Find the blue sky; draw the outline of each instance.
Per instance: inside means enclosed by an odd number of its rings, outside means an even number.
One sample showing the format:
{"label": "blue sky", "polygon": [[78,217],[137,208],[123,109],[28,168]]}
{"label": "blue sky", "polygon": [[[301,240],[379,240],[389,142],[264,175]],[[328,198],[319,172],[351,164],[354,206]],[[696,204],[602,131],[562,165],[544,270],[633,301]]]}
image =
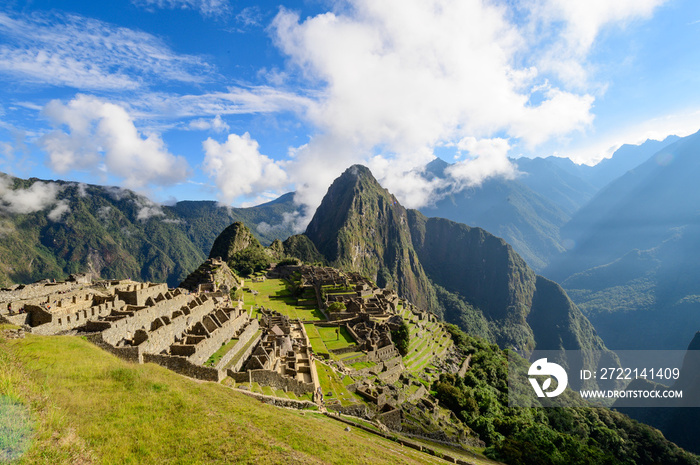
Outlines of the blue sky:
{"label": "blue sky", "polygon": [[352,163],[364,163],[407,206],[416,207],[429,201],[437,185],[420,177],[419,169],[436,155],[455,165],[448,180],[458,187],[476,184],[488,176],[516,176],[507,157],[558,155],[589,163],[608,155],[621,144],[696,132],[700,127],[700,2],[693,0],[481,0],[427,0],[259,2],[217,0],[9,1],[0,10],[0,171],[17,176],[116,185],[134,189],[159,202],[189,199],[216,199],[231,206],[255,204],[295,189],[299,204],[314,208],[332,180]]}

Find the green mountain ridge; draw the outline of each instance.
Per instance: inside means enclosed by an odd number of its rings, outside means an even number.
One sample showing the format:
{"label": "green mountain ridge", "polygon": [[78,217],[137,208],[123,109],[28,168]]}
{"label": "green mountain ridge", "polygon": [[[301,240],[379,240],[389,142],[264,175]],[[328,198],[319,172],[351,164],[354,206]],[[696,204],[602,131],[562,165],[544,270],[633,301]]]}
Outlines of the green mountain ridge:
{"label": "green mountain ridge", "polygon": [[173,206],[160,206],[133,192],[125,189],[60,181],[43,181],[35,178],[24,180],[3,175],[1,180],[6,188],[5,195],[29,202],[56,196],[52,201],[31,209],[26,213],[18,212],[9,201],[0,202],[0,253],[3,258],[0,268],[0,285],[27,283],[46,278],[62,279],[70,274],[89,272],[111,278],[132,278],[166,283],[173,286],[180,282],[205,259],[217,234],[234,221],[243,220],[254,226],[263,223],[274,230],[262,235],[257,227],[254,233],[267,244],[277,237],[286,237],[292,233],[290,225],[285,226],[284,215],[293,210],[293,194],[287,194],[272,202],[255,207],[237,209],[219,206],[216,202],[180,202]]}
{"label": "green mountain ridge", "polygon": [[[558,231],[571,216],[552,200],[538,193],[521,181],[526,175],[512,180],[496,178],[486,180],[478,186],[466,188],[458,192],[436,193],[439,199],[432,205],[421,208],[420,211],[427,216],[445,218],[472,226],[480,227],[504,239],[515,248],[531,267],[538,270],[545,267],[552,258],[565,250],[560,240]],[[427,166],[428,174],[442,178],[446,177],[445,170],[451,166],[441,160],[437,159]],[[550,181],[548,185],[556,184]]]}

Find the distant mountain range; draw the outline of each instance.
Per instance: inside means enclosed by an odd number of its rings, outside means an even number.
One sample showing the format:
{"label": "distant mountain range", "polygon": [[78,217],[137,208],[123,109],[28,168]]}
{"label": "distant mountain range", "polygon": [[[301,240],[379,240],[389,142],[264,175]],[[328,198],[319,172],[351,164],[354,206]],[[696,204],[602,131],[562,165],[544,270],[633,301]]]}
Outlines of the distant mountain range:
{"label": "distant mountain range", "polygon": [[[515,179],[491,178],[477,186],[456,192],[438,192],[439,199],[434,204],[419,209],[427,216],[442,217],[473,226],[478,226],[506,240],[526,261],[535,271],[544,272],[549,264],[565,252],[572,242],[559,232],[580,208],[587,204],[603,186],[644,162],[657,151],[679,139],[675,136],[670,136],[663,141],[647,141],[639,146],[623,145],[609,158],[594,166],[578,165],[567,158],[554,157],[512,160],[520,173]],[[446,178],[445,170],[451,165],[437,158],[426,167],[425,176],[429,178]]]}
{"label": "distant mountain range", "polygon": [[700,189],[696,180],[700,177],[700,132],[679,140],[656,153],[647,161],[605,187],[562,228],[561,234],[576,245],[552,263],[544,273],[559,280],[592,321],[601,335],[612,347],[630,349],[654,348],[663,349],[681,349],[700,327],[700,265],[697,259],[700,248]]}
{"label": "distant mountain range", "polygon": [[0,285],[32,282],[39,279],[52,278],[62,279],[70,273],[91,272],[107,277],[120,278],[130,277],[146,281],[165,282],[172,286],[177,285],[205,259],[217,235],[233,221],[244,221],[255,226],[254,231],[263,243],[270,243],[277,235],[291,235],[291,226],[285,224],[284,213],[293,210],[293,194],[287,194],[274,201],[253,208],[232,208],[219,206],[216,202],[180,202],[172,206],[159,206],[144,197],[124,189],[58,181],[24,180],[3,175],[0,180],[3,195],[0,204]]}

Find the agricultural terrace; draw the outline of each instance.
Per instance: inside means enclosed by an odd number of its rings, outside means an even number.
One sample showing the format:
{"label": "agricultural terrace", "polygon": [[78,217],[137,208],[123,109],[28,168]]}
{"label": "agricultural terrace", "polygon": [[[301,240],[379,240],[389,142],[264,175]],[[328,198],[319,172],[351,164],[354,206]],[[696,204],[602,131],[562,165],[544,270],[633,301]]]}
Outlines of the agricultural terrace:
{"label": "agricultural terrace", "polygon": [[[431,364],[434,358],[444,356],[452,344],[452,339],[444,329],[441,323],[434,322],[430,322],[426,320],[420,321],[407,309],[402,307],[399,312],[409,326],[410,337],[408,353],[403,359],[404,364],[407,370],[411,373],[417,373],[422,371]],[[419,328],[419,324],[423,325],[424,329]]]}

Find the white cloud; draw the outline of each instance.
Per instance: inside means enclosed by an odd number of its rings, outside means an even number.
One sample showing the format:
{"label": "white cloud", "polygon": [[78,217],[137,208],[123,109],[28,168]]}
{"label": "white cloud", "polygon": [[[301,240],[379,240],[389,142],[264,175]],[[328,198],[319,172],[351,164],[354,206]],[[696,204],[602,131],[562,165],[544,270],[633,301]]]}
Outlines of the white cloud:
{"label": "white cloud", "polygon": [[181,117],[234,115],[238,114],[265,113],[292,111],[303,113],[313,102],[310,98],[267,86],[256,86],[252,87],[229,87],[226,92],[214,92],[202,94],[175,95],[169,94],[148,94],[133,102],[134,107],[141,109],[144,113],[154,116]]}
{"label": "white cloud", "polygon": [[127,197],[131,196],[131,191],[122,188],[117,186],[103,186],[104,189],[114,200],[119,201]]}
{"label": "white cloud", "polygon": [[155,204],[149,205],[141,205],[140,209],[137,215],[137,220],[144,222],[145,221],[153,217],[165,216],[165,214],[160,206]]}
{"label": "white cloud", "polygon": [[[273,22],[277,45],[289,56],[290,69],[298,71],[299,78],[322,88],[305,114],[323,133],[302,149],[289,168],[294,178],[301,173],[297,198],[309,206],[318,205],[328,177],[319,173],[319,165],[335,176],[353,162],[368,162],[382,183],[396,191],[400,200],[413,207],[430,200],[432,186],[414,170],[431,160],[435,146],[455,144],[466,137],[483,140],[503,134],[505,139],[515,138],[532,147],[552,138],[585,128],[591,123],[593,97],[584,92],[576,93],[552,86],[529,58],[528,42],[516,25],[510,22],[505,9],[487,2],[400,0],[380,2],[357,0],[348,2],[342,13],[328,13],[301,20],[296,14],[282,9]],[[485,152],[463,164],[455,172],[462,179],[475,180],[510,172],[505,154]],[[346,146],[355,154],[348,157],[336,148]],[[307,168],[294,165],[311,164]]]}
{"label": "white cloud", "polygon": [[77,183],[78,192],[80,197],[87,197],[88,193],[87,192],[87,184],[83,183]]}
{"label": "white cloud", "polygon": [[113,207],[109,206],[103,206],[98,209],[97,214],[100,219],[106,222],[109,218],[110,213]]}
{"label": "white cloud", "polygon": [[486,178],[497,176],[513,179],[516,175],[517,171],[508,158],[510,146],[507,140],[501,138],[485,139],[477,139],[473,137],[466,137],[457,144],[458,149],[468,153],[467,158],[454,163],[445,170],[446,175],[453,181],[451,189],[455,191],[481,184]]}
{"label": "white cloud", "polygon": [[228,0],[131,0],[137,6],[152,9],[152,8],[194,10],[198,11],[205,17],[225,16],[229,14],[231,8]]}
{"label": "white cloud", "polygon": [[70,211],[70,207],[68,201],[65,199],[59,201],[56,205],[47,215],[50,220],[56,222],[60,221],[64,215]]}
{"label": "white cloud", "polygon": [[303,231],[303,228],[299,230],[295,228],[298,222],[300,213],[296,211],[294,212],[287,212],[283,213],[282,220],[279,224],[272,225],[266,222],[261,222],[254,227],[262,234],[280,233],[288,231],[291,226],[295,232],[299,233]]}
{"label": "white cloud", "polygon": [[58,200],[57,197],[62,190],[61,186],[55,183],[38,181],[34,182],[30,187],[14,189],[11,178],[6,176],[0,176],[0,211],[9,213],[24,214],[32,213],[49,208],[53,209],[48,215],[52,221],[56,221],[70,209],[66,200]]}
{"label": "white cloud", "polygon": [[204,131],[209,130],[219,133],[229,131],[230,127],[226,122],[222,120],[221,116],[217,114],[214,119],[206,119],[202,118],[190,121],[188,128],[192,130],[200,130]]}
{"label": "white cloud", "polygon": [[279,163],[260,153],[258,143],[246,132],[241,136],[234,134],[230,134],[226,142],[220,143],[210,138],[203,142],[203,146],[205,153],[203,168],[206,173],[214,179],[219,191],[219,200],[226,203],[230,203],[241,196],[270,189],[279,189],[287,183],[287,175]]}
{"label": "white cloud", "polygon": [[158,134],[148,134],[143,137],[136,128],[132,119],[125,109],[115,104],[104,101],[92,96],[79,95],[67,104],[57,100],[50,101],[44,109],[44,113],[55,126],[67,126],[67,132],[57,129],[40,138],[40,144],[48,154],[48,160],[52,169],[59,173],[65,173],[72,170],[99,170],[102,164],[108,174],[122,179],[125,187],[135,189],[143,189],[151,185],[167,185],[182,181],[188,176],[189,167],[184,158],[170,154]]}
{"label": "white cloud", "polygon": [[604,28],[614,24],[623,26],[632,21],[650,18],[656,9],[669,0],[544,0],[530,0],[524,3],[531,10],[530,39],[535,42],[547,44],[537,64],[544,71],[551,71],[569,85],[581,87],[588,83],[589,75],[586,59],[596,39]]}
{"label": "white cloud", "polygon": [[21,76],[24,81],[59,86],[71,86],[82,90],[89,89],[116,90],[141,88],[152,82],[175,81],[190,83],[204,82],[214,69],[198,57],[177,54],[158,38],[150,34],[116,26],[97,20],[74,15],[55,14],[51,15],[33,14],[16,19],[0,12],[0,35],[3,39],[0,49],[0,72]]}
{"label": "white cloud", "polygon": [[237,23],[241,26],[236,32],[242,32],[253,27],[262,27],[263,15],[259,6],[250,6],[244,8],[236,15],[235,19]]}

